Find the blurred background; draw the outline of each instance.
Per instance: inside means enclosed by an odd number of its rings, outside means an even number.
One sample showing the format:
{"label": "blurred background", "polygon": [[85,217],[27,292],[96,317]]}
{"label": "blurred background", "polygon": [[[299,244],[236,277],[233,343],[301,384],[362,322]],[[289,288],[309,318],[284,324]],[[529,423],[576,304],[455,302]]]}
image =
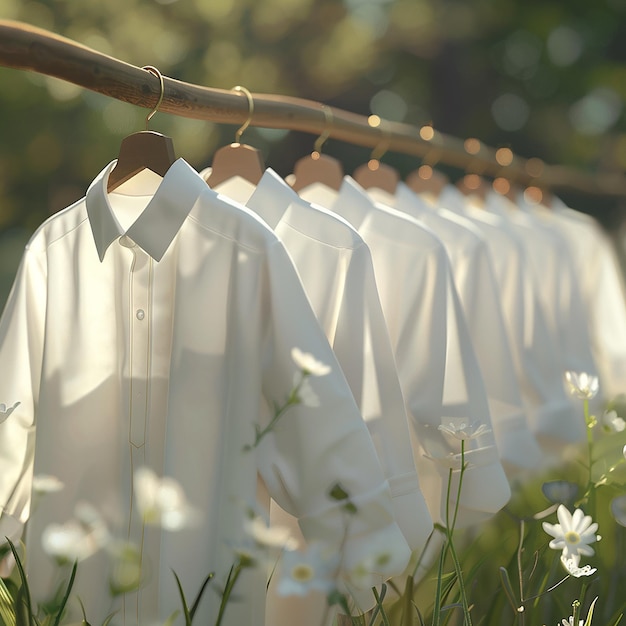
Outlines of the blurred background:
{"label": "blurred background", "polygon": [[[242,84],[252,91],[305,97],[359,113],[420,126],[431,122],[436,129],[460,138],[475,137],[493,147],[507,146],[522,157],[538,157],[552,164],[568,165],[590,172],[626,169],[626,0],[331,0],[0,0],[0,18],[20,20],[50,30],[137,66],[155,65],[166,75],[188,82],[228,89]],[[122,137],[143,128],[146,111],[44,76],[0,67],[0,305],[4,302],[25,242],[44,218],[83,196],[90,181],[117,154]],[[178,155],[197,168],[208,166],[215,149],[233,140],[235,128],[157,113],[150,127],[173,137]],[[250,128],[242,139],[262,151],[266,164],[285,177],[298,158],[310,152],[316,137],[300,133]],[[621,243],[626,204],[623,198],[577,194],[564,190],[558,194],[573,207],[595,215],[616,240]],[[328,140],[323,151],[342,160],[348,174],[369,158],[369,149]],[[419,159],[389,152],[383,159],[404,175],[420,165]],[[440,166],[454,181],[466,172]]]}

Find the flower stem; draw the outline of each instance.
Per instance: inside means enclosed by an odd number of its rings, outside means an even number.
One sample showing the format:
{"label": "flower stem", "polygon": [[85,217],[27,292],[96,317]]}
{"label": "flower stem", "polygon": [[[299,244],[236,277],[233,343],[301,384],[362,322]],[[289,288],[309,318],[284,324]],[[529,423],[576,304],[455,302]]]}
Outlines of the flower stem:
{"label": "flower stem", "polygon": [[583,403],[584,417],[587,440],[588,458],[588,479],[586,491],[588,495],[589,512],[595,519],[595,486],[593,480],[593,466],[594,462],[593,457],[593,435],[592,428],[593,424],[589,412],[589,400],[584,398]]}

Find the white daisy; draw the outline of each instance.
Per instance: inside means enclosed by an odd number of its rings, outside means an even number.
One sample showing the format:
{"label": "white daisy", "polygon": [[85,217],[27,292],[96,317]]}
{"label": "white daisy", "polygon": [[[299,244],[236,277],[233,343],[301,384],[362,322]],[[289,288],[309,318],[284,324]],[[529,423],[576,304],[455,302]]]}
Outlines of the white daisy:
{"label": "white daisy", "polygon": [[294,347],[291,352],[292,358],[296,364],[305,374],[315,376],[322,376],[327,374],[331,371],[331,367],[316,359],[312,354],[303,352],[299,348]]}
{"label": "white daisy", "polygon": [[593,556],[594,550],[589,544],[601,539],[596,533],[598,527],[598,523],[592,523],[592,517],[584,515],[582,509],[576,509],[572,515],[564,505],[559,505],[557,512],[559,523],[553,525],[546,522],[542,524],[544,531],[553,537],[549,544],[550,549],[561,550],[563,557],[569,558],[582,555]]}
{"label": "white daisy", "polygon": [[597,376],[593,376],[584,372],[580,372],[567,371],[565,374],[565,380],[567,388],[570,394],[580,399],[589,400],[595,397],[599,390],[599,381]]}

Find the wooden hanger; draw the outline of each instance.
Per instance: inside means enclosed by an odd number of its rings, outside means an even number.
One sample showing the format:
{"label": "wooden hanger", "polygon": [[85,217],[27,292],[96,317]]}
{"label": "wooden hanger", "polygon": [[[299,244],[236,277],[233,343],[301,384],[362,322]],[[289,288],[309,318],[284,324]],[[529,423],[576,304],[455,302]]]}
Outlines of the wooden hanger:
{"label": "wooden hanger", "polygon": [[386,164],[380,162],[380,158],[386,151],[389,144],[389,139],[382,141],[373,151],[368,162],[358,167],[353,174],[353,178],[365,189],[376,187],[381,189],[391,194],[395,193],[400,177],[396,169]]}
{"label": "wooden hanger", "polygon": [[332,126],[333,118],[332,110],[327,105],[322,104],[326,125],[325,130],[315,142],[313,152],[309,155],[298,160],[295,164],[293,173],[294,179],[292,186],[296,192],[314,183],[321,183],[338,191],[342,184],[344,172],[340,161],[321,152],[322,146],[329,136],[330,132],[329,127]]}
{"label": "wooden hanger", "polygon": [[159,70],[152,66],[146,66],[142,68],[157,76],[160,82],[160,93],[158,101],[155,107],[146,118],[146,130],[131,134],[122,140],[116,165],[110,173],[108,180],[107,189],[109,193],[144,169],[148,169],[163,177],[176,158],[172,138],[148,129],[149,122],[156,113],[163,100],[164,94],[164,84],[163,77]]}
{"label": "wooden hanger", "polygon": [[476,174],[466,174],[463,178],[459,179],[456,183],[457,188],[465,195],[474,195],[478,197],[482,200],[484,200],[488,191],[493,187],[485,178]]}
{"label": "wooden hanger", "polygon": [[450,181],[449,177],[442,172],[433,168],[431,165],[423,164],[417,169],[409,173],[405,180],[406,185],[416,193],[431,193],[437,198],[443,189]]}
{"label": "wooden hanger", "polygon": [[238,175],[255,185],[259,182],[265,170],[265,166],[260,151],[251,146],[240,143],[240,137],[251,123],[254,110],[254,103],[251,93],[246,87],[237,86],[232,89],[243,92],[248,99],[249,111],[248,120],[235,132],[235,142],[221,148],[216,151],[213,158],[211,172],[205,180],[212,188],[229,179]]}

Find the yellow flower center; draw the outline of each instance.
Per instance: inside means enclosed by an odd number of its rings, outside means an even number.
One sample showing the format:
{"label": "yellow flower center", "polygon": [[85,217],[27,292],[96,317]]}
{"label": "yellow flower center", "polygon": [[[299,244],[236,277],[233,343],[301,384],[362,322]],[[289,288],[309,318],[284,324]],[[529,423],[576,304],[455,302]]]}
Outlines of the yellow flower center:
{"label": "yellow flower center", "polygon": [[298,582],[308,582],[314,578],[314,572],[313,568],[309,565],[305,564],[300,564],[295,566],[292,570],[291,574],[293,579]]}
{"label": "yellow flower center", "polygon": [[580,542],[580,536],[577,532],[573,531],[569,531],[564,535],[565,541],[569,544],[576,544]]}

